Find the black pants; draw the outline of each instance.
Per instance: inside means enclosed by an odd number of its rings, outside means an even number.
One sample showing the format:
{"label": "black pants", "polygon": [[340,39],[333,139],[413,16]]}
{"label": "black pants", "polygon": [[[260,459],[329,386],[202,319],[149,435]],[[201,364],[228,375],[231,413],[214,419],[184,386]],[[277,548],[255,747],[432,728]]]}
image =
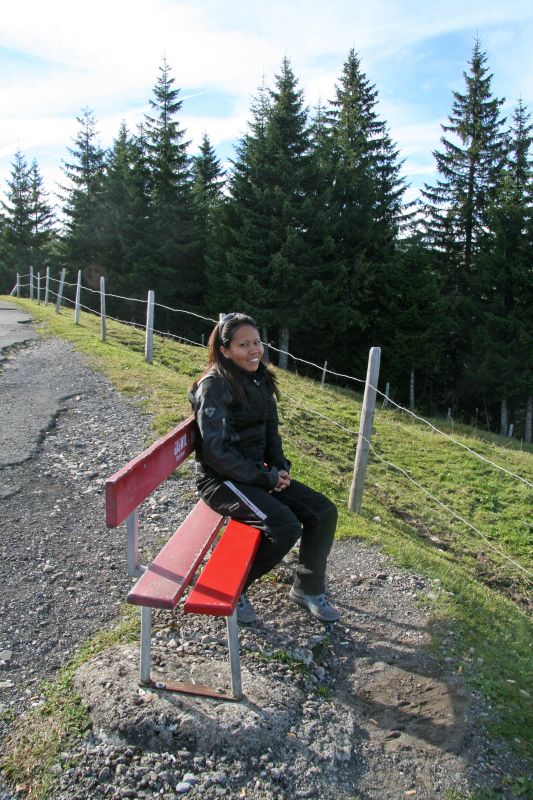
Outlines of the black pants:
{"label": "black pants", "polygon": [[198,489],[206,504],[219,513],[262,529],[264,534],[244,588],[245,591],[252,582],[268,572],[280,562],[300,537],[299,559],[294,582],[295,588],[306,594],[320,594],[324,592],[326,565],[337,523],[337,508],[327,497],[292,479],[289,487],[280,492],[269,492],[256,486],[230,481],[222,482],[207,478],[199,480]]}

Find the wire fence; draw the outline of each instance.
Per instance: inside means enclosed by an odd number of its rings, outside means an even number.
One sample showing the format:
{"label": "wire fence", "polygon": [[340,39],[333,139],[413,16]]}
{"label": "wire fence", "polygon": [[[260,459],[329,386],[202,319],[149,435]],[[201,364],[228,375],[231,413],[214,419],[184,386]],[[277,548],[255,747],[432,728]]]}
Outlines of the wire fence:
{"label": "wire fence", "polygon": [[487,535],[448,505],[440,500],[424,486],[414,478],[403,468],[381,456],[368,439],[354,429],[350,429],[336,421],[296,399],[282,390],[281,394],[293,404],[341,429],[352,437],[362,437],[367,443],[373,455],[382,463],[400,473],[410,482],[452,517],[465,525],[482,539],[490,549],[499,554],[503,559],[527,576],[526,581],[529,586],[533,584],[528,578],[533,578],[533,572],[525,568],[492,543]]}
{"label": "wire fence", "polygon": [[[533,573],[524,567],[491,542],[489,536],[447,504],[438,498],[403,468],[382,456],[371,443],[360,431],[351,430],[335,420],[300,402],[283,391],[282,393],[291,403],[302,408],[344,431],[352,437],[364,440],[375,459],[401,475],[454,519],[464,525],[483,541],[487,547],[525,576],[526,581],[530,586]],[[363,379],[344,373],[340,373],[276,347],[270,343],[263,343],[272,351],[285,355],[296,363],[302,363],[319,371],[322,376],[328,375],[361,384],[368,385],[398,412],[411,416],[414,420],[427,426],[435,433],[467,452],[477,459],[532,488],[533,482],[488,458],[439,428],[428,420],[395,402],[391,397]],[[48,280],[60,285],[60,287],[76,288],[78,294],[82,290],[101,296],[103,291],[80,285],[80,281],[73,283],[59,280],[47,274],[47,293],[63,302],[97,316],[101,316],[97,310],[72,299],[49,288]],[[151,333],[160,337],[195,346],[205,348],[205,343],[192,340],[187,337],[157,329],[152,326]],[[170,312],[184,314],[215,325],[217,319],[185,309],[180,309],[153,302],[154,306]],[[107,314],[105,318],[147,333],[147,324],[124,320]],[[105,297],[131,302],[149,305],[149,300],[109,293],[105,293]],[[33,277],[31,273],[19,277],[12,293],[23,288],[32,287],[31,282],[21,283],[21,278]]]}
{"label": "wire fence", "polygon": [[[434,432],[466,451],[476,458],[533,488],[533,483],[524,477],[512,471],[488,458],[439,428],[431,422],[413,411],[395,402],[391,397],[376,386],[369,384],[371,388],[381,397],[400,412],[410,416],[417,421],[427,426]],[[349,374],[337,372],[325,366],[297,356],[290,352],[276,347],[270,342],[263,344],[275,352],[285,355],[296,363],[302,363],[317,370],[323,375],[327,375],[365,385],[368,381]],[[181,313],[216,325],[217,319],[185,309],[180,309],[154,302],[154,306],[174,313]],[[199,342],[186,337],[155,329],[153,333],[197,346],[205,347],[204,342]],[[106,297],[132,302],[147,304],[147,299],[130,297],[106,292]],[[107,317],[123,324],[135,326],[140,329],[145,328],[144,324],[129,321],[107,315]],[[101,296],[101,291],[82,285],[81,289]],[[89,312],[99,314],[96,310],[80,303],[80,307]],[[78,283],[63,281],[64,286],[77,287]],[[18,283],[18,288],[31,287],[31,283]],[[57,283],[61,281],[49,275],[48,279]],[[31,277],[31,272],[18,278]],[[49,289],[50,293],[57,297],[58,295]],[[65,297],[66,302],[70,300]]]}

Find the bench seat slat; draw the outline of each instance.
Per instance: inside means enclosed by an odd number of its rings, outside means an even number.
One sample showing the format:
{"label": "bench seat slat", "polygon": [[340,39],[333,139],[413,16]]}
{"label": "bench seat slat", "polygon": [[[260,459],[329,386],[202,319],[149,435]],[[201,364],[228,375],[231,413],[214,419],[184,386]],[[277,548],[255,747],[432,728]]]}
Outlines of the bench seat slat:
{"label": "bench seat slat", "polygon": [[160,608],[173,609],[182,595],[223,523],[224,519],[200,500],[185,520],[149,566],[130,592],[127,599],[130,604]]}
{"label": "bench seat slat", "polygon": [[227,527],[184,605],[184,611],[190,613],[208,614],[215,616],[230,616],[234,610],[259,545],[262,534],[259,530],[248,525],[232,520]]}

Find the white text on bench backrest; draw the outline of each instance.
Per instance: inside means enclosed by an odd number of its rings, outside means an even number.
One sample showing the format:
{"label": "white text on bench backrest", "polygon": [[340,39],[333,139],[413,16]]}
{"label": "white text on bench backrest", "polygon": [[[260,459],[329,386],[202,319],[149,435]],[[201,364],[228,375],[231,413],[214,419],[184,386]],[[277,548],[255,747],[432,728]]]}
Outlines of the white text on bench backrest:
{"label": "white text on bench backrest", "polygon": [[174,454],[177,461],[187,444],[187,435],[185,434],[178,439],[176,441],[174,445]]}

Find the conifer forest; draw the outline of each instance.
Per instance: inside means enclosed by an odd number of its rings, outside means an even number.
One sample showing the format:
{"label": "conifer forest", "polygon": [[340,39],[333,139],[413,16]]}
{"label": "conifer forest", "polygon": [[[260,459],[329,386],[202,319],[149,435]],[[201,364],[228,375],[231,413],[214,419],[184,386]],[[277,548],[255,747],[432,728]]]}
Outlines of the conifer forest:
{"label": "conifer forest", "polygon": [[[259,85],[249,111],[247,130],[237,144],[231,164],[224,170],[206,131],[198,151],[194,153],[180,119],[183,103],[168,61],[159,66],[148,113],[136,131],[121,125],[110,148],[100,146],[98,122],[90,108],[80,110],[77,132],[62,166],[64,179],[53,200],[45,187],[38,163],[15,151],[0,203],[0,293],[9,294],[19,273],[66,268],[69,281],[82,269],[83,285],[97,289],[102,275],[108,292],[128,298],[143,298],[153,288],[158,303],[216,318],[221,311],[241,310],[254,316],[264,338],[281,349],[334,370],[364,378],[370,346],[382,347],[380,389],[389,381],[391,396],[401,404],[413,403],[426,414],[443,415],[504,434],[513,422],[514,436],[530,442],[533,407],[533,196],[532,125],[529,111],[518,97],[512,115],[502,116],[503,98],[494,97],[488,57],[478,40],[450,98],[449,116],[434,150],[435,180],[414,203],[405,202],[407,184],[402,175],[402,157],[378,111],[378,91],[364,71],[357,52],[350,50],[327,102],[310,110],[288,57],[284,58],[271,85]],[[198,341],[211,327],[193,317],[157,308],[156,328]],[[108,312],[124,320],[143,321],[139,302],[108,298]],[[82,301],[98,308],[97,294]]]}

